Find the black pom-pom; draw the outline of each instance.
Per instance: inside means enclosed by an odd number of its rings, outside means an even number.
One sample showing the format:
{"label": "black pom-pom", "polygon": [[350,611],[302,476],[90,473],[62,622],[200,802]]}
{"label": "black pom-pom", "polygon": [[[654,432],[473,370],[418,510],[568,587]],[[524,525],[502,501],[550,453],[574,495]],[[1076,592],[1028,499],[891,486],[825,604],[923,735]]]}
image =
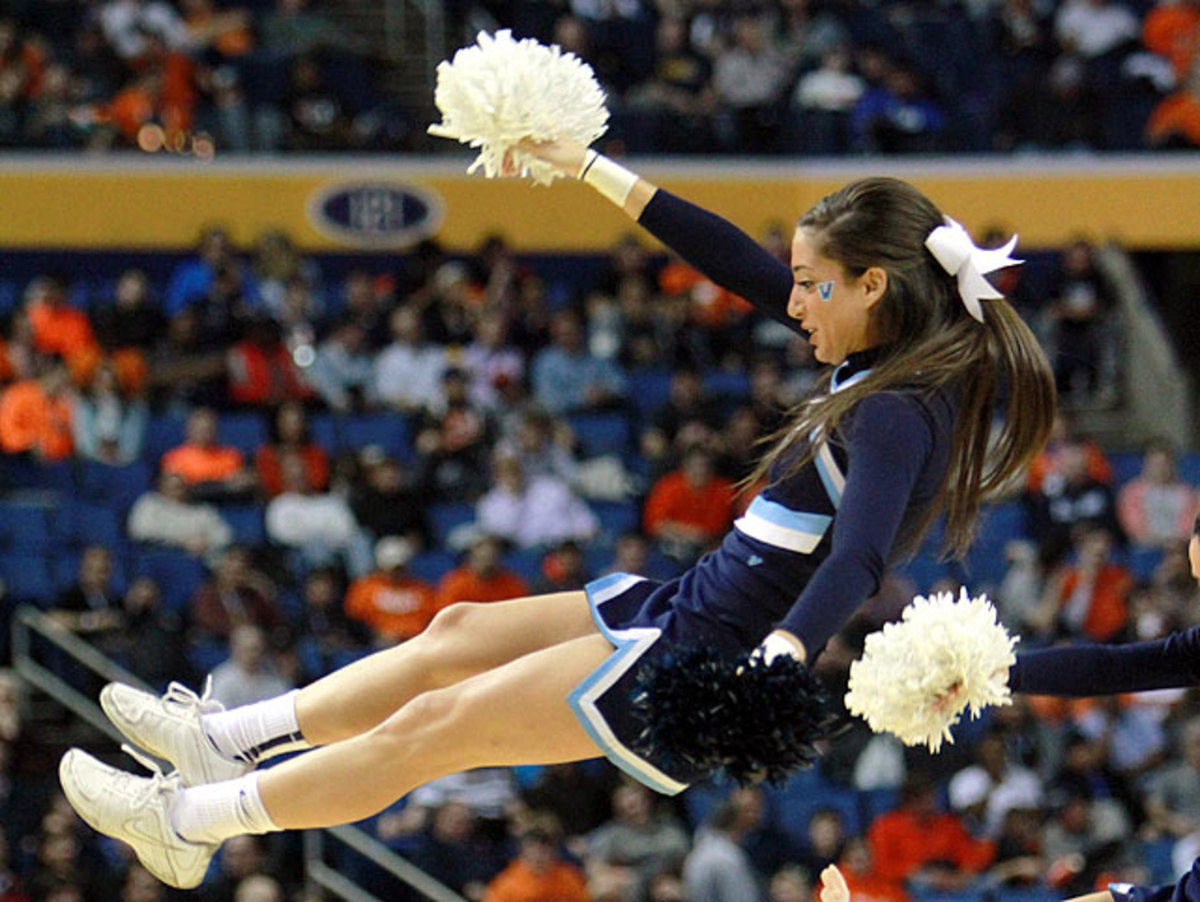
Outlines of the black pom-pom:
{"label": "black pom-pom", "polygon": [[762,782],[781,783],[797,770],[811,765],[818,755],[816,743],[835,734],[843,724],[841,714],[825,689],[804,663],[783,655],[765,665],[759,656],[731,656],[706,647],[682,650],[660,661],[646,662],[639,671],[632,701],[643,728],[634,745],[636,751],[663,766],[669,772],[710,774],[722,769],[741,784]]}

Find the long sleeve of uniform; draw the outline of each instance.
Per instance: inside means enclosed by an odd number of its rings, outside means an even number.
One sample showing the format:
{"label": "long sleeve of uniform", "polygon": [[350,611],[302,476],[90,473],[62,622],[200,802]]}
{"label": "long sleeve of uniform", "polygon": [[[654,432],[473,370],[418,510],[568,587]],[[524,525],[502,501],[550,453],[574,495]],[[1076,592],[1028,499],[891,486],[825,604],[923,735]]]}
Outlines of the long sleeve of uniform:
{"label": "long sleeve of uniform", "polygon": [[638,220],[641,225],[690,264],[718,285],[742,297],[762,312],[773,317],[795,331],[800,329],[798,323],[787,315],[787,305],[794,280],[790,269],[759,245],[753,238],[731,223],[660,188],[647,205]]}
{"label": "long sleeve of uniform", "polygon": [[1011,691],[1031,694],[1083,697],[1200,685],[1200,627],[1193,627],[1185,631],[1175,632],[1162,639],[1123,645],[1108,645],[1085,643],[1041,649],[1019,654],[1009,676]]}
{"label": "long sleeve of uniform", "polygon": [[917,399],[897,392],[868,396],[856,406],[848,431],[848,474],[833,528],[831,550],[779,626],[800,638],[811,655],[839,630],[863,601],[877,591],[913,489],[933,448],[934,432]]}

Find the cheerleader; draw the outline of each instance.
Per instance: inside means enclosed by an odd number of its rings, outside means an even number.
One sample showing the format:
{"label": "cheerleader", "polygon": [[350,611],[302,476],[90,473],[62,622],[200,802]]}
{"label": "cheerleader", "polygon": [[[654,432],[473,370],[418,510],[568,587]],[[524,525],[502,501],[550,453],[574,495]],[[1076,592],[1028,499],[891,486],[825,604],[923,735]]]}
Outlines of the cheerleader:
{"label": "cheerleader", "polygon": [[[1007,248],[985,252],[912,185],[885,177],[857,181],[824,198],[799,219],[789,265],[781,263],[733,225],[640,178],[580,143],[565,140],[528,146],[530,153],[590,185],[708,277],[808,338],[818,359],[833,369],[813,394],[796,408],[757,469],[766,486],[720,544],[677,580],[661,583],[633,574],[610,575],[578,591],[485,605],[457,604],[442,611],[424,633],[281,697],[229,711],[175,684],[162,699],[121,685],[106,686],[100,698],[106,714],[134,746],[175,765],[171,776],[138,777],[71,749],[60,763],[60,779],[73,806],[92,827],[128,843],[154,875],[177,888],[197,885],[220,842],[232,835],[335,825],[367,818],[432,778],[481,766],[563,762],[602,755],[659,793],[676,793],[722,766],[739,780],[778,779],[810,759],[829,717],[804,666],[876,588],[889,562],[918,546],[935,516],[945,514],[949,546],[960,553],[968,545],[982,496],[1018,473],[1048,434],[1055,404],[1053,377],[1035,338],[983,275],[1011,262]],[[282,751],[313,749],[261,772],[255,766]],[[988,446],[1001,385],[1007,399],[1002,427]]]}

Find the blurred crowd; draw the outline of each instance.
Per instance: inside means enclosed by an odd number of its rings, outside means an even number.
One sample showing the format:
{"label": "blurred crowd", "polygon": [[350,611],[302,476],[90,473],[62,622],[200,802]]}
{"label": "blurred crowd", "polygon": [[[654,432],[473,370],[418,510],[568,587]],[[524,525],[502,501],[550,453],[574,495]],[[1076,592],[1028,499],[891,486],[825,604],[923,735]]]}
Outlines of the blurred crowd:
{"label": "blurred crowd", "polygon": [[495,22],[570,50],[591,63],[610,96],[616,146],[640,153],[844,154],[1115,150],[1196,146],[1200,141],[1200,99],[1197,62],[1200,8],[1191,0],[1125,2],[1121,0],[971,0],[933,4],[895,0],[874,4],[859,0],[779,0],[741,4],[712,0],[554,0],[530,3],[459,0],[471,28]]}
{"label": "blurred crowd", "polygon": [[302,0],[248,0],[244,3],[220,3],[215,0],[35,0],[11,0],[0,5],[0,148],[97,151],[126,148],[210,157],[216,152],[262,152],[352,150],[394,150],[403,145],[409,124],[399,105],[379,92],[373,62],[362,43],[320,4]]}
{"label": "blurred crowd", "polygon": [[[766,0],[750,3],[710,0],[449,0],[444,9],[449,48],[474,41],[476,31],[503,28],[561,46],[591,63],[608,95],[612,119],[608,150],[645,153],[826,154],[1063,151],[1193,148],[1200,145],[1200,6],[1193,0],[968,0],[933,4],[896,0]],[[404,109],[386,73],[394,68],[320,0],[10,0],[0,5],[0,147],[67,149],[135,148],[186,153],[428,149],[414,119],[429,116],[429,109]]]}
{"label": "blurred crowd", "polygon": [[[464,255],[427,242],[392,265],[305,255],[278,231],[243,249],[213,226],[188,254],[101,276],[66,257],[13,291],[0,344],[0,556],[6,622],[14,602],[30,602],[153,685],[211,680],[212,697],[231,706],[276,694],[417,633],[447,604],[572,589],[611,570],[672,577],[718,540],[747,501],[756,444],[820,378],[807,343],[675,259],[659,257],[628,236],[600,258],[518,257],[499,235]],[[605,763],[484,771],[432,783],[365,825],[376,837],[474,900],[807,901],[822,864],[841,861],[855,891],[895,902],[1031,902],[1120,879],[1168,878],[1200,845],[1200,723],[1194,695],[1181,692],[1071,704],[1025,699],[963,729],[955,745],[934,759],[856,727],[839,739],[819,766],[782,788],[699,787],[670,802],[625,782]],[[1183,546],[1196,510],[1200,460],[1162,442],[1135,453],[1108,454],[1064,418],[1023,485],[988,512],[978,553],[959,571],[928,555],[894,575],[820,660],[836,686],[866,632],[891,619],[918,589],[991,588],[1004,620],[1027,645],[1084,638],[1105,641],[1151,638],[1194,621],[1195,590]],[[73,817],[52,776],[65,725],[6,675],[0,682],[0,792],[6,841],[0,849],[0,900],[151,900],[176,898]],[[1116,398],[1114,291],[1083,241],[1007,274],[1004,288],[1047,342],[1064,395],[1094,405]],[[233,840],[198,896],[215,902],[305,899],[296,837]],[[408,898],[383,873],[347,852],[336,866],[384,899]],[[58,674],[91,695],[99,685],[64,659],[49,657]],[[784,257],[786,233],[772,228],[761,241]]]}

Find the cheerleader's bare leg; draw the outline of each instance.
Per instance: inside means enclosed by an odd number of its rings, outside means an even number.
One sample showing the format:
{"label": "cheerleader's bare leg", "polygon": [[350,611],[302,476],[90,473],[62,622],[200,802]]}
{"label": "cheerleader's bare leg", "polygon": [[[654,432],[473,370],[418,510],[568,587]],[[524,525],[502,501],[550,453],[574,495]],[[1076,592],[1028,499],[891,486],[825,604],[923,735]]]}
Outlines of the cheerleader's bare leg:
{"label": "cheerleader's bare leg", "polygon": [[535,651],[583,636],[599,635],[583,590],[487,604],[456,603],[440,612],[427,630],[410,641],[366,657],[323,678],[303,689],[228,711],[182,686],[175,686],[163,697],[114,683],[101,692],[101,703],[109,718],[133,745],[175,765],[187,786],[218,782],[238,776],[265,759],[284,753],[345,740],[374,728],[414,698],[489,670]]}
{"label": "cheerleader's bare leg", "polygon": [[484,604],[459,603],[440,611],[427,630],[410,641],[366,657],[319,680],[301,690],[296,699],[296,717],[306,742],[316,746],[347,739],[374,727],[413,698],[425,692],[447,686],[535,651],[575,638],[598,633],[584,592],[577,591]]}
{"label": "cheerleader's bare leg", "polygon": [[612,645],[599,633],[540,650],[442,689],[422,693],[371,730],[356,737],[315,750],[257,774],[262,802],[275,826],[286,829],[326,826],[355,821],[380,811],[416,787],[434,778],[481,766],[566,762],[601,755],[566,702],[569,692],[612,653]]}
{"label": "cheerleader's bare leg", "polygon": [[378,812],[414,788],[437,777],[481,766],[562,762],[594,757],[601,753],[575,717],[568,703],[568,693],[612,653],[612,645],[599,633],[538,650],[448,686],[420,693],[369,731],[298,756],[273,767],[202,784],[187,785],[179,774],[144,777],[108,765],[79,749],[70,749],[60,762],[59,777],[67,798],[85,821],[99,831],[129,844],[142,864],[167,884],[186,889],[200,884],[221,841],[238,834],[336,825],[356,821]]}

